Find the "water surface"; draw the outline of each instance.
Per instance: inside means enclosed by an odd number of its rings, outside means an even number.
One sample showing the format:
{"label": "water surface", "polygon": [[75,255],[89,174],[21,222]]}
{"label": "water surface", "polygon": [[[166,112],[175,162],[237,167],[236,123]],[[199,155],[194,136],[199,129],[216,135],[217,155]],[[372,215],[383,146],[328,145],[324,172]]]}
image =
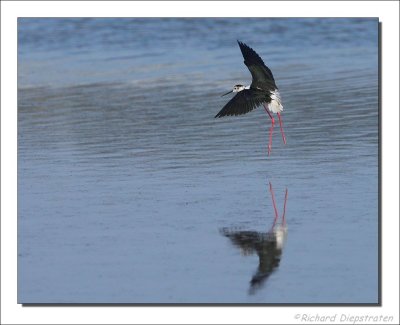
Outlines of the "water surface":
{"label": "water surface", "polygon": [[[18,20],[18,303],[378,303],[378,21],[373,19],[23,19]],[[285,147],[276,126],[271,156],[267,156],[269,118],[261,108],[241,117],[213,119],[229,98],[219,96],[238,83],[250,84],[250,74],[244,65],[236,38],[253,47],[272,70],[283,98],[283,119],[287,141]],[[289,192],[286,212],[288,235],[278,265],[258,289],[248,292],[259,261],[257,254],[243,255],[220,230],[225,229],[263,233],[270,229],[274,216],[268,185],[269,180],[274,185],[278,210],[282,211],[285,187]]]}

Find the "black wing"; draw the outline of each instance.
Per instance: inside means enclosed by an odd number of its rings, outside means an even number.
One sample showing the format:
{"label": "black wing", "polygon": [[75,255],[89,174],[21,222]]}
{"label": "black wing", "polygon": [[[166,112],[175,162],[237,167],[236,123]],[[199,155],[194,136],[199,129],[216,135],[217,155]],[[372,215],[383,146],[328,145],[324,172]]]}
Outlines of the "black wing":
{"label": "black wing", "polygon": [[265,64],[259,55],[251,48],[242,42],[238,41],[238,43],[244,58],[244,63],[248,68],[251,73],[252,77],[252,81],[251,88],[260,88],[264,90],[272,90],[277,89],[273,75],[271,71]]}
{"label": "black wing", "polygon": [[239,115],[247,113],[256,108],[262,104],[268,101],[268,99],[264,93],[255,89],[245,89],[237,93],[222,109],[214,118],[226,116]]}

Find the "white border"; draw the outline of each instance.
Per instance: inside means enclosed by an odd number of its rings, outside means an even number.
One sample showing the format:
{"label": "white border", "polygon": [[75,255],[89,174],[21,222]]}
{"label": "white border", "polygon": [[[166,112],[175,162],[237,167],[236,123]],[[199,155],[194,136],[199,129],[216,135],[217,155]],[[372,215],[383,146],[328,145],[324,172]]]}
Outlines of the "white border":
{"label": "white border", "polygon": [[[1,323],[12,324],[55,324],[59,323],[82,324],[172,323],[176,324],[189,323],[273,323],[278,324],[303,323],[294,319],[296,313],[306,313],[324,315],[340,314],[361,315],[394,315],[394,324],[399,322],[399,159],[399,3],[395,1],[318,2],[314,1],[275,2],[247,1],[228,2],[224,1],[214,2],[72,2],[1,2],[1,168],[1,262],[2,267],[1,292]],[[383,304],[382,308],[374,307],[341,308],[335,307],[183,307],[24,307],[16,303],[16,293],[17,275],[16,268],[17,256],[16,245],[17,167],[17,17],[37,17],[72,17],[76,16],[119,17],[162,17],[166,16],[183,17],[250,17],[254,16],[281,17],[379,17],[383,24],[382,61],[383,78],[382,83],[383,112],[382,129],[383,144],[382,149],[382,220],[383,234],[382,238],[383,252]]]}

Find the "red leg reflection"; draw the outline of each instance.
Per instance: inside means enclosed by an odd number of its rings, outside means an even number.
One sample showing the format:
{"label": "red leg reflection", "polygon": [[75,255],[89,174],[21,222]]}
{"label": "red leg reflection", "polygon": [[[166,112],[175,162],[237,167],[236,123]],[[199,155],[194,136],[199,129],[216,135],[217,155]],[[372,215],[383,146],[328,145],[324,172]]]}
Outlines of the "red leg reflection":
{"label": "red leg reflection", "polygon": [[286,226],[286,221],[285,217],[286,209],[286,204],[288,196],[288,191],[286,187],[286,190],[284,204],[283,212],[282,221],[282,225],[285,226]]}
{"label": "red leg reflection", "polygon": [[273,191],[271,182],[269,182],[270,189],[273,205],[275,213],[275,216],[273,224],[271,228],[271,230],[273,230],[275,226],[279,216],[278,217],[278,212],[276,206],[274,193]]}

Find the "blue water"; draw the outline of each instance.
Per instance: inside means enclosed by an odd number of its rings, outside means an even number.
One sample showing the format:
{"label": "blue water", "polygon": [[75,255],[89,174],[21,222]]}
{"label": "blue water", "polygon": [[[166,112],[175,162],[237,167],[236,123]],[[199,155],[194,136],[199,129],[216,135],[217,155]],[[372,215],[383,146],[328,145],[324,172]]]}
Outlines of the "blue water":
{"label": "blue water", "polygon": [[[19,18],[18,23],[18,303],[378,303],[378,21],[373,19],[43,19]],[[267,156],[269,118],[261,108],[239,117],[213,119],[229,98],[220,96],[238,83],[249,84],[251,80],[237,44],[237,38],[253,47],[274,73],[284,104],[283,121],[288,144],[283,146],[278,127],[275,128],[271,156]],[[286,212],[288,233],[284,248],[276,255],[278,262],[255,291],[250,282],[259,267],[259,257],[237,248],[221,230],[266,233],[273,222],[274,212],[268,186],[269,181],[273,184],[278,210],[282,213],[285,189],[289,191]]]}

